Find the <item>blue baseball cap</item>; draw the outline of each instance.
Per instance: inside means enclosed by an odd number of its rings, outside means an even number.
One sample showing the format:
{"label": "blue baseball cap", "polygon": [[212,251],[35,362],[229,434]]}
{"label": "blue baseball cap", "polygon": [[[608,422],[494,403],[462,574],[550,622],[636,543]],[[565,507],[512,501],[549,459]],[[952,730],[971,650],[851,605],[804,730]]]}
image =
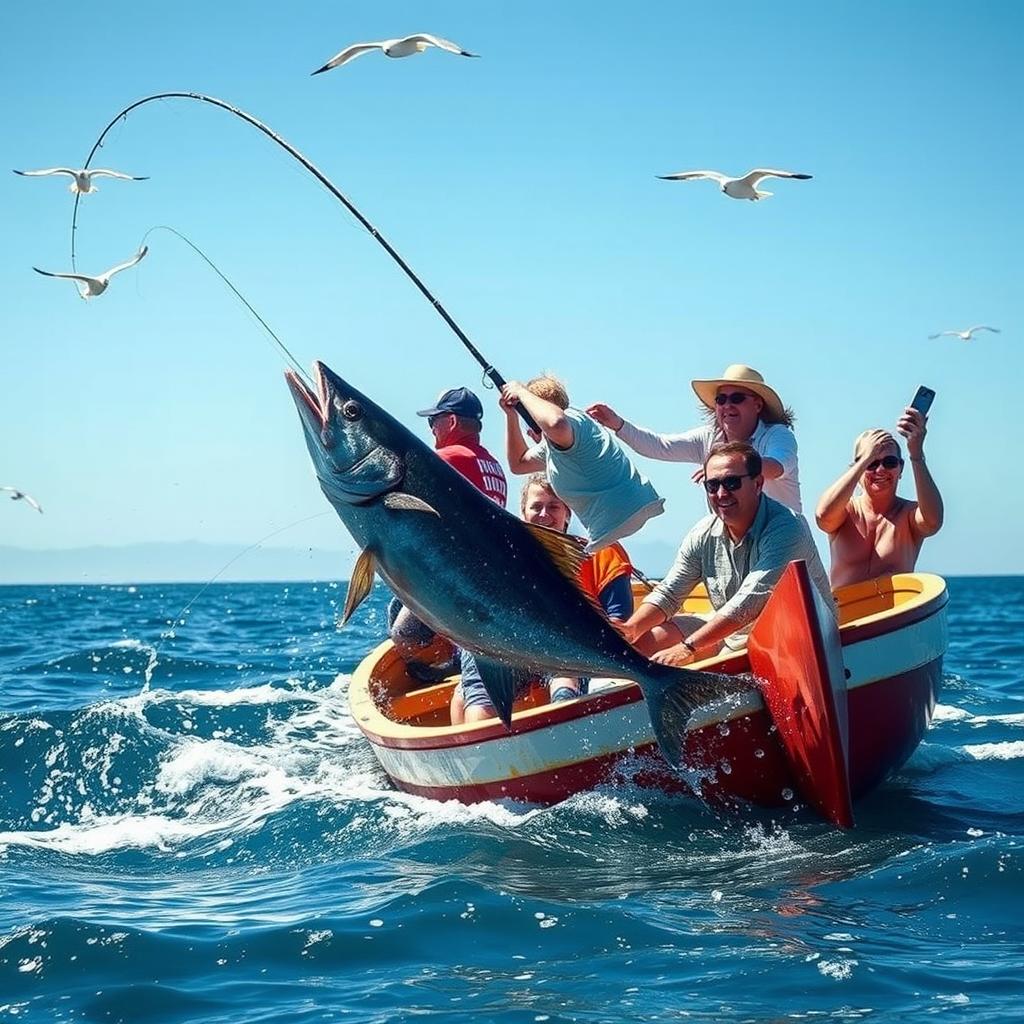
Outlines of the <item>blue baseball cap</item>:
{"label": "blue baseball cap", "polygon": [[439,396],[433,407],[423,410],[417,411],[417,416],[428,417],[444,414],[449,414],[482,420],[483,416],[483,408],[479,399],[472,391],[465,387],[460,387],[445,391]]}

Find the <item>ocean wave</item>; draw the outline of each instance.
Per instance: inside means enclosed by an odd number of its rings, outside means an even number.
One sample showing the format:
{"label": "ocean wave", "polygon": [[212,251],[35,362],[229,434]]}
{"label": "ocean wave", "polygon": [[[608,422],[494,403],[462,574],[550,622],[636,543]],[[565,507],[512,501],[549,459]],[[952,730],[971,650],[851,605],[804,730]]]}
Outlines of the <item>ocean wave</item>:
{"label": "ocean wave", "polygon": [[963,708],[939,704],[934,710],[933,719],[935,725],[956,722],[978,727],[988,725],[1007,725],[1017,727],[1024,727],[1024,713],[982,714],[973,713]]}

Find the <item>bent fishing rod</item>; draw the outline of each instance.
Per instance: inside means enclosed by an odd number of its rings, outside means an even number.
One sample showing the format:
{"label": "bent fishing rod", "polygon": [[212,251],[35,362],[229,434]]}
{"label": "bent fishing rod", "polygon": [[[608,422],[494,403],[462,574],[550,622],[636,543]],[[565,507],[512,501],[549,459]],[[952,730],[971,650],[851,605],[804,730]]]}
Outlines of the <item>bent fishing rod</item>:
{"label": "bent fishing rod", "polygon": [[[148,96],[134,102],[119,112],[104,129],[90,151],[83,168],[87,170],[94,156],[113,127],[135,109],[154,101],[168,99],[189,99],[219,107],[256,128],[282,148],[316,178],[360,223],[385,250],[430,303],[482,368],[484,377],[500,390],[506,382],[499,372],[480,352],[444,307],[395,249],[379,231],[337,187],[306,157],[266,125],[250,114],[220,99],[203,94],[191,92],[166,92]],[[73,270],[77,270],[75,244],[80,193],[75,195],[71,232],[71,258]],[[516,407],[519,414],[530,429],[539,431],[538,424],[519,402]]]}

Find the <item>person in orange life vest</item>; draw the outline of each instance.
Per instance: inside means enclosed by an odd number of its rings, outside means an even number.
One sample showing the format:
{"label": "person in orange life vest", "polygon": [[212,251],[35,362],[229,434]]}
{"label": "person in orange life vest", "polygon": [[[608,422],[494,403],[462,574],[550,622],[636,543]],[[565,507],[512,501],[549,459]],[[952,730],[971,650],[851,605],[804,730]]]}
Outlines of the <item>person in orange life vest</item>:
{"label": "person in orange life vest", "polygon": [[[620,544],[614,543],[587,558],[583,564],[579,580],[581,589],[597,598],[609,617],[619,619],[628,618],[633,610],[631,582],[632,567],[627,554]],[[521,491],[521,516],[525,522],[566,533],[572,511],[554,492],[545,474],[541,472],[528,476]],[[450,705],[451,723],[456,725],[494,717],[496,713],[484,689],[472,655],[466,651],[461,651],[462,683],[455,688]],[[548,682],[551,701],[558,702],[587,694],[589,680],[554,676]]]}
{"label": "person in orange life vest", "polygon": [[[507,483],[504,471],[497,459],[479,442],[484,410],[479,399],[469,388],[459,387],[443,391],[431,408],[418,411],[417,415],[425,418],[433,435],[436,454],[497,504],[504,507],[507,499]],[[458,670],[457,655],[450,643],[423,623],[395,598],[388,607],[389,635],[398,653],[406,661],[410,676],[422,682],[437,681]]]}

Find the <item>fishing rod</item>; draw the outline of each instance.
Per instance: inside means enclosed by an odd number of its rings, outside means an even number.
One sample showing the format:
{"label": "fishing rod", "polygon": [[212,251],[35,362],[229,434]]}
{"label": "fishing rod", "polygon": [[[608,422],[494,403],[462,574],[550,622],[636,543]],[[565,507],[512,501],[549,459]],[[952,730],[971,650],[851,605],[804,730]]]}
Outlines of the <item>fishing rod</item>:
{"label": "fishing rod", "polygon": [[[343,193],[306,157],[266,125],[250,114],[220,99],[199,93],[189,92],[166,92],[148,96],[134,102],[119,112],[103,130],[90,151],[83,169],[87,169],[110,130],[136,108],[157,100],[172,99],[191,99],[219,107],[255,127],[286,151],[319,181],[352,214],[395,261],[456,335],[483,370],[484,377],[500,390],[506,382],[499,372],[480,352],[440,302],[388,241]],[[71,229],[71,262],[75,271],[77,219],[80,197],[76,192]],[[519,414],[532,430],[539,431],[539,427],[531,416],[519,402],[516,407]]]}

